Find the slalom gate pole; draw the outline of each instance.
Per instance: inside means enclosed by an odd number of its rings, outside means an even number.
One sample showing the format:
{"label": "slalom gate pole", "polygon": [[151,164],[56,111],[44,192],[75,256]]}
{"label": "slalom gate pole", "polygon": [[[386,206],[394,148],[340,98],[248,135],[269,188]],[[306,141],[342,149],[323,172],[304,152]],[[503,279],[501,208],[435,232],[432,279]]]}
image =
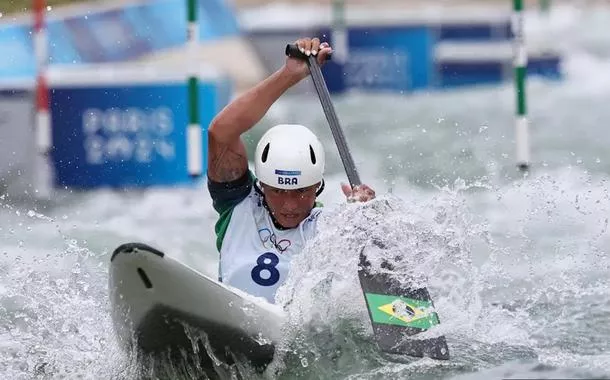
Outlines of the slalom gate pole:
{"label": "slalom gate pole", "polygon": [[340,64],[344,64],[347,60],[349,55],[349,47],[347,30],[347,26],[345,18],[345,0],[332,0],[332,38],[333,50],[335,51],[333,60]]}
{"label": "slalom gate pole", "polygon": [[513,62],[515,78],[516,100],[515,130],[516,142],[516,153],[517,167],[522,171],[528,171],[530,162],[529,153],[529,138],[526,96],[526,75],[528,58],[525,43],[524,33],[523,0],[513,0],[513,10],[512,25],[514,48],[514,58]]}
{"label": "slalom gate pole", "polygon": [[49,94],[47,74],[49,61],[48,52],[48,37],[45,20],[46,0],[33,0],[34,17],[33,44],[36,63],[36,123],[35,128],[36,144],[38,153],[44,156],[48,155],[52,145],[51,121],[49,107]]}
{"label": "slalom gate pole", "polygon": [[198,4],[197,0],[187,0],[187,44],[189,75],[187,82],[188,90],[188,112],[189,114],[187,132],[187,169],[190,176],[196,178],[202,175],[203,167],[203,151],[202,133],[198,105],[198,95],[199,81],[196,61],[196,51],[199,38],[198,9]]}

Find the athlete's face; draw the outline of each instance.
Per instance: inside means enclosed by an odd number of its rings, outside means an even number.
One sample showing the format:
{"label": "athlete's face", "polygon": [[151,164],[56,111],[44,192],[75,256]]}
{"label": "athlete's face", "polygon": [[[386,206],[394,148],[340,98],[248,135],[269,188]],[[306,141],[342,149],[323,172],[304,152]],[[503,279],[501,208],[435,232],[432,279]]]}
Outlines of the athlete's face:
{"label": "athlete's face", "polygon": [[305,188],[292,190],[287,190],[275,188],[262,183],[262,189],[264,193],[267,204],[274,217],[280,225],[286,228],[294,228],[303,220],[308,217],[314,205],[316,197],[316,192],[320,184],[319,183]]}

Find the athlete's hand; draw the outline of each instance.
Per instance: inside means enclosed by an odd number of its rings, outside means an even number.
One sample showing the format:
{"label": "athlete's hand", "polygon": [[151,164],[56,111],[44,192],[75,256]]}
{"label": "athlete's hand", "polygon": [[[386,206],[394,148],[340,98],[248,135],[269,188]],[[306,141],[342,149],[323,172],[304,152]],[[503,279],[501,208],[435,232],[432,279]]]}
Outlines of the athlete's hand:
{"label": "athlete's hand", "polygon": [[[321,43],[318,38],[301,38],[294,43],[299,47],[301,52],[308,56],[313,55],[317,57],[318,64],[321,66],[324,64],[332,50],[329,44],[325,42]],[[309,69],[307,63],[303,59],[288,57],[286,59],[285,68],[290,74],[295,76],[299,80],[303,79],[309,75]]]}
{"label": "athlete's hand", "polygon": [[353,188],[348,184],[342,183],[341,186],[343,192],[347,198],[348,202],[364,202],[369,201],[375,198],[375,191],[367,185],[363,184]]}

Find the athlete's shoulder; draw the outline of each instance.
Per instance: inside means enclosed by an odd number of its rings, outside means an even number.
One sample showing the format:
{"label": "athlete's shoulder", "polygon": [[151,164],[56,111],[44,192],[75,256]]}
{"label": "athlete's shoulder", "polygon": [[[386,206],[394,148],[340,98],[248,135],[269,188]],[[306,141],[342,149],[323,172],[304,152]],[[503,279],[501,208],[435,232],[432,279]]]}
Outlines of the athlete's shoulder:
{"label": "athlete's shoulder", "polygon": [[243,176],[233,181],[227,182],[216,182],[208,178],[208,188],[212,201],[214,209],[220,214],[223,214],[229,211],[244,200],[251,193],[254,186],[254,176],[249,169]]}

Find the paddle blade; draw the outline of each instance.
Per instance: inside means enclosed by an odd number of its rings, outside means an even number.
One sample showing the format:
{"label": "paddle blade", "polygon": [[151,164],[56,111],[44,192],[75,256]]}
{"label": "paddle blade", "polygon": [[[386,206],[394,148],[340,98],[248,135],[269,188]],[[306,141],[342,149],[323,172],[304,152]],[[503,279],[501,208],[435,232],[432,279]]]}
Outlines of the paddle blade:
{"label": "paddle blade", "polygon": [[440,323],[437,313],[431,310],[433,303],[426,288],[412,289],[405,286],[395,279],[393,275],[382,273],[371,273],[371,267],[363,249],[360,254],[359,278],[366,302],[376,342],[381,351],[390,354],[399,354],[417,357],[430,357],[436,359],[449,360],[449,350],[444,336],[425,339],[409,338],[412,336],[427,330]]}

